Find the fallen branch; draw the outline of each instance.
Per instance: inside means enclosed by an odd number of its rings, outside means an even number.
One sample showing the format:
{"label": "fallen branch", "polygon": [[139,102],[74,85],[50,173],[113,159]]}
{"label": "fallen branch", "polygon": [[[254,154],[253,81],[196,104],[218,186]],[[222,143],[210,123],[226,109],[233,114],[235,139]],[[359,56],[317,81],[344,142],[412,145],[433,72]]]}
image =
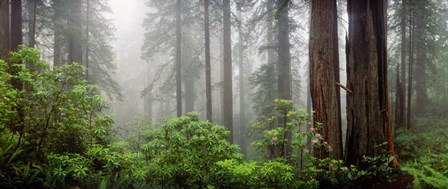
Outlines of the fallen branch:
{"label": "fallen branch", "polygon": [[335,82],[337,86],[341,87],[343,89],[349,93],[350,94],[354,93],[349,89],[341,84],[337,82]]}

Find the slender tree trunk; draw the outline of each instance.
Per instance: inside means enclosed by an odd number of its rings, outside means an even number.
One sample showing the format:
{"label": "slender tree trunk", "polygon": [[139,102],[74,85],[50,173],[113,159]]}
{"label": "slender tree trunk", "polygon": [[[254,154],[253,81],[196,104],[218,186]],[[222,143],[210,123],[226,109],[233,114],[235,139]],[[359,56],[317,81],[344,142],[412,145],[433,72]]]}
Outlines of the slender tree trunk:
{"label": "slender tree trunk", "polygon": [[[348,88],[352,89],[352,94],[347,94],[347,118],[348,124],[345,159],[347,164],[354,164],[361,167],[366,166],[361,161],[364,156],[376,156],[385,148],[381,146],[384,142],[389,141],[389,149],[393,155],[393,145],[390,130],[390,110],[388,96],[386,39],[386,0],[378,0],[374,1],[366,0],[348,0],[349,23],[348,52],[347,68]],[[389,140],[385,140],[387,135]]]}
{"label": "slender tree trunk", "polygon": [[404,95],[406,90],[406,64],[407,66],[406,59],[406,53],[407,45],[406,30],[407,18],[406,20],[407,14],[407,0],[402,0],[402,8],[401,6],[402,11],[400,27],[401,29],[401,69],[400,82],[399,95],[397,100],[398,104],[397,119],[396,124],[399,128],[405,126],[406,116],[405,112],[406,106],[406,96]]}
{"label": "slender tree trunk", "polygon": [[194,111],[195,94],[194,75],[194,69],[192,61],[192,42],[191,38],[192,36],[191,32],[191,28],[188,24],[184,28],[184,36],[182,42],[182,47],[183,47],[182,51],[182,55],[184,75],[184,79],[185,99],[185,112],[190,112]]}
{"label": "slender tree trunk", "polygon": [[10,35],[9,18],[10,20],[9,11],[9,0],[0,0],[0,59],[6,60],[8,56],[8,54],[10,50]]}
{"label": "slender tree trunk", "polygon": [[212,101],[211,80],[211,76],[210,55],[210,33],[209,28],[210,30],[209,21],[209,0],[204,0],[204,13],[205,21],[204,19],[205,45],[205,68],[206,98],[206,116],[208,121],[212,122]]}
{"label": "slender tree trunk", "polygon": [[176,99],[177,115],[178,117],[182,116],[182,91],[181,68],[181,45],[182,41],[181,32],[181,0],[177,0],[177,5],[176,3],[177,8],[176,13]]}
{"label": "slender tree trunk", "polygon": [[316,147],[314,151],[315,156],[319,158],[324,158],[328,157],[336,159],[342,159],[342,148],[340,114],[336,82],[337,72],[339,72],[338,47],[337,20],[337,13],[336,0],[330,1],[313,0],[311,12],[310,49],[310,61],[311,67],[310,71],[311,91],[314,113],[314,121],[322,123],[322,127],[319,131],[332,147],[332,151]]}
{"label": "slender tree trunk", "polygon": [[[270,70],[267,74],[267,78],[270,79],[274,80],[276,78],[275,75],[274,69],[277,62],[276,58],[276,45],[274,40],[275,30],[276,30],[274,20],[274,7],[275,3],[274,0],[268,0],[267,9],[267,33],[268,31],[267,38],[267,42],[268,46],[267,53],[267,59]],[[269,87],[269,95],[270,99],[274,100],[276,97],[277,85],[276,87],[275,82],[270,82],[271,84]],[[273,109],[269,107],[268,109],[264,111],[266,115],[269,115],[272,110]],[[270,102],[268,103],[272,103],[274,102]]]}
{"label": "slender tree trunk", "polygon": [[68,37],[68,62],[70,63],[75,62],[82,63],[82,42],[81,44],[82,38],[82,14],[81,16],[82,8],[82,0],[71,0],[70,3],[70,17],[68,23],[70,30]]}
{"label": "slender tree trunk", "polygon": [[[151,122],[153,121],[153,100],[152,95],[151,93],[147,93],[144,97],[144,110],[146,113],[146,114]],[[145,62],[145,70],[144,79],[145,83],[144,84],[145,88],[147,88],[151,87],[149,91],[152,91],[152,84],[150,83],[153,79],[151,78],[153,77],[152,68],[151,70],[148,62]]]}
{"label": "slender tree trunk", "polygon": [[63,21],[65,16],[63,13],[61,0],[53,0],[53,5],[52,5],[54,13],[53,16],[53,22],[54,42],[54,46],[53,51],[54,49],[53,60],[53,64],[56,68],[56,66],[61,66],[63,63],[62,53],[63,51],[63,42],[64,38],[62,33],[62,29],[64,26]]}
{"label": "slender tree trunk", "polygon": [[247,154],[246,133],[246,113],[245,106],[246,108],[245,95],[245,78],[244,57],[244,48],[243,33],[242,24],[243,18],[241,12],[241,5],[239,4],[237,5],[238,13],[238,18],[240,19],[238,23],[239,41],[239,47],[238,45],[239,50],[238,54],[239,68],[239,81],[240,97],[239,95],[240,103],[240,142],[241,152],[246,155]]}
{"label": "slender tree trunk", "polygon": [[89,81],[89,61],[90,50],[89,46],[90,40],[90,0],[87,0],[86,5],[87,3],[86,10],[86,41],[85,48],[86,48],[85,53],[85,57],[86,75],[86,81]]}
{"label": "slender tree trunk", "polygon": [[36,32],[36,18],[37,0],[28,0],[27,4],[28,12],[28,30],[29,28],[28,37],[28,45],[33,48],[35,47],[36,42],[35,38]]}
{"label": "slender tree trunk", "polygon": [[[413,48],[414,42],[413,36],[414,38],[414,24],[413,19],[414,21],[413,15],[414,17],[413,9],[409,9],[409,39],[408,43],[409,53],[408,58],[409,63],[408,70],[408,85],[407,90],[408,88],[407,95],[407,112],[406,119],[407,129],[410,129],[412,124],[411,123],[411,116],[412,106],[411,108],[412,95],[413,71],[413,66],[414,52]],[[412,5],[412,0],[410,0],[410,5]]]}
{"label": "slender tree trunk", "polygon": [[224,66],[223,97],[223,123],[226,128],[230,131],[229,141],[233,143],[233,103],[232,99],[233,95],[232,88],[232,66],[231,33],[231,28],[230,5],[230,0],[223,0],[223,37],[224,47],[223,45],[224,51]]}

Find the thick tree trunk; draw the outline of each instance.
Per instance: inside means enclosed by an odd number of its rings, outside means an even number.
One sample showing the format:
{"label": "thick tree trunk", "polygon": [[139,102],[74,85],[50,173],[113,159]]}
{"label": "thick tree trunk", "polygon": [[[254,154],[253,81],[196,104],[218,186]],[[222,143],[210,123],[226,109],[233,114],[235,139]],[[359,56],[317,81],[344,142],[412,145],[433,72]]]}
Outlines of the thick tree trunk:
{"label": "thick tree trunk", "polygon": [[177,0],[177,5],[176,3],[177,8],[176,13],[176,97],[177,117],[183,116],[182,115],[182,91],[181,68],[181,45],[182,41],[181,32],[181,0]]}
{"label": "thick tree trunk", "polygon": [[22,27],[22,1],[20,0],[12,0],[11,3],[11,25],[10,23],[11,29],[11,38],[10,45],[11,51],[16,51],[19,49],[19,45],[21,45],[23,40]]}
{"label": "thick tree trunk", "polygon": [[229,141],[233,143],[233,103],[232,99],[233,95],[232,88],[232,66],[231,33],[231,28],[230,5],[230,0],[224,0],[223,3],[223,41],[224,47],[223,45],[224,51],[224,70],[223,93],[223,123],[226,128],[230,131]]}
{"label": "thick tree trunk", "polygon": [[277,33],[278,45],[278,97],[281,99],[291,100],[292,96],[291,91],[291,76],[290,53],[289,28],[288,10],[289,8],[289,0],[277,0],[277,7],[278,9],[277,14],[278,21],[277,25],[278,29]]}
{"label": "thick tree trunk", "polygon": [[337,93],[336,78],[339,72],[338,47],[337,20],[337,13],[336,0],[329,1],[313,0],[311,12],[310,49],[310,62],[311,66],[310,73],[311,93],[314,112],[314,121],[322,123],[322,127],[319,131],[327,142],[331,145],[333,150],[329,151],[316,147],[314,151],[315,156],[319,158],[324,158],[328,157],[336,159],[342,159],[342,149],[341,130],[339,102],[339,96]]}
{"label": "thick tree trunk", "polygon": [[70,27],[68,38],[68,62],[70,63],[75,62],[82,63],[82,42],[81,44],[82,38],[82,1],[80,0],[73,0],[68,2],[70,2],[70,15],[68,23],[69,29]]}
{"label": "thick tree trunk", "polygon": [[428,52],[428,45],[426,42],[427,36],[427,28],[426,24],[430,21],[427,20],[429,14],[424,10],[424,6],[428,3],[426,0],[421,0],[416,3],[418,7],[422,7],[423,10],[419,10],[415,16],[415,24],[416,28],[415,37],[415,42],[417,43],[415,46],[416,55],[415,74],[415,83],[416,97],[415,116],[423,116],[425,112],[427,105],[429,101],[427,91],[427,75],[426,70],[429,63]]}
{"label": "thick tree trunk", "polygon": [[0,0],[0,59],[6,60],[8,56],[8,54],[10,50],[10,36],[9,17],[10,19],[9,12],[9,0]]}
{"label": "thick tree trunk", "polygon": [[347,120],[348,124],[345,159],[347,164],[354,164],[361,167],[365,166],[361,161],[364,156],[374,156],[379,154],[385,147],[381,146],[386,140],[387,129],[389,131],[388,122],[390,114],[389,109],[387,85],[386,33],[386,0],[348,0],[349,26],[347,70],[348,88],[352,89],[352,94],[347,94]]}
{"label": "thick tree trunk", "polygon": [[204,0],[204,13],[205,21],[204,19],[205,45],[205,74],[206,82],[205,80],[206,86],[206,116],[208,121],[212,122],[212,100],[211,81],[211,77],[210,56],[210,33],[209,28],[210,30],[209,21],[209,0]]}

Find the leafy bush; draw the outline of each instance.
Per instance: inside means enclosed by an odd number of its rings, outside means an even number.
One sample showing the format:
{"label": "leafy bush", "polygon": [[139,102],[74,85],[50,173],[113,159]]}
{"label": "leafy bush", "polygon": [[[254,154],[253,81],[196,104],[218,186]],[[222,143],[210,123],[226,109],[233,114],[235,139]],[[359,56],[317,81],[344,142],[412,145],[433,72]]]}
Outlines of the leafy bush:
{"label": "leafy bush", "polygon": [[156,131],[144,131],[148,142],[142,145],[142,149],[148,162],[152,165],[159,166],[150,171],[154,174],[149,177],[151,183],[163,185],[167,185],[174,184],[180,186],[206,186],[212,183],[213,179],[212,166],[219,161],[229,159],[242,159],[242,155],[237,153],[237,146],[230,143],[227,140],[229,133],[224,127],[204,121],[200,121],[197,113],[189,113],[188,115],[175,119],[169,119],[163,124],[161,129]]}

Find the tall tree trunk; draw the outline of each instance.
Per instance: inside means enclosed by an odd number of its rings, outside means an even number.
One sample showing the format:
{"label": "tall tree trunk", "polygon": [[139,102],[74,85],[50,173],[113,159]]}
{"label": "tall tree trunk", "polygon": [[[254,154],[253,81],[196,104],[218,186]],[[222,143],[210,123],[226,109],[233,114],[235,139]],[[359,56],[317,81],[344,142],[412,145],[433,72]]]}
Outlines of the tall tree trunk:
{"label": "tall tree trunk", "polygon": [[[274,7],[275,3],[274,0],[268,0],[267,5],[267,38],[268,49],[267,50],[267,59],[270,71],[268,71],[267,76],[268,80],[269,79],[275,80],[276,76],[274,71],[275,65],[277,63],[276,50],[276,44],[274,40],[275,31],[276,31],[274,19],[274,11],[275,13]],[[269,98],[267,99],[272,99],[272,101],[276,98],[277,85],[275,85],[275,82],[270,82],[271,84],[269,87]],[[269,107],[266,109],[268,110],[264,110],[265,114],[269,115],[273,108]],[[267,102],[269,103],[273,103],[274,102]]]}
{"label": "tall tree trunk", "polygon": [[[153,101],[151,92],[149,92],[143,97],[144,99],[144,111],[146,114],[146,115],[150,121],[153,121]],[[145,83],[144,85],[146,89],[147,88],[151,87],[149,91],[152,91],[152,84],[149,83],[152,81],[152,74],[153,76],[152,70],[149,69],[150,67],[148,62],[146,62],[145,65],[144,79]]]}
{"label": "tall tree trunk", "polygon": [[231,33],[231,28],[230,5],[230,0],[224,0],[223,3],[223,41],[224,47],[223,45],[224,51],[224,70],[223,93],[223,123],[226,128],[230,131],[229,141],[233,143],[233,103],[232,99],[233,95],[232,88],[232,66]]}
{"label": "tall tree trunk", "polygon": [[[413,72],[414,48],[414,17],[414,10],[410,8],[409,13],[409,39],[408,44],[409,52],[408,59],[409,63],[408,68],[408,85],[407,90],[408,88],[407,95],[407,112],[406,119],[407,129],[410,129],[412,125],[411,122],[411,117],[412,109],[411,105],[412,97],[412,90],[413,76]],[[410,5],[412,6],[412,4],[413,0],[408,0],[410,1]]]}
{"label": "tall tree trunk", "polygon": [[[23,41],[22,26],[22,1],[20,0],[15,0],[11,1],[11,15],[10,24],[11,30],[10,37],[10,50],[13,51],[17,51],[19,50],[19,46],[21,45]],[[16,89],[21,90],[23,89],[23,83],[18,79],[13,79],[12,78],[11,83]],[[20,119],[23,119],[23,112],[20,107],[19,109]],[[11,73],[12,74],[16,74],[16,70],[13,69]],[[22,63],[17,63],[20,64]]]}
{"label": "tall tree trunk", "polygon": [[323,135],[325,141],[327,141],[334,149],[330,151],[316,147],[314,151],[315,156],[319,158],[324,158],[329,157],[335,159],[342,159],[342,146],[339,102],[337,91],[336,81],[337,71],[339,74],[338,45],[337,19],[337,13],[336,0],[329,1],[313,0],[311,12],[310,49],[310,62],[311,66],[310,73],[311,93],[314,112],[314,121],[322,123],[322,127],[319,132]]}
{"label": "tall tree trunk", "polygon": [[82,42],[81,44],[82,38],[82,13],[81,15],[82,9],[82,0],[71,0],[70,2],[69,0],[70,6],[70,16],[68,22],[69,29],[68,42],[68,62],[70,63],[75,62],[82,63]]}
{"label": "tall tree trunk", "polygon": [[23,36],[22,31],[22,1],[20,0],[12,0],[11,3],[11,25],[10,23],[11,29],[11,38],[10,45],[11,51],[17,51],[23,40],[22,41]]}
{"label": "tall tree trunk", "polygon": [[[277,26],[277,50],[278,60],[277,64],[278,72],[278,99],[292,100],[291,85],[291,77],[290,52],[289,29],[289,20],[288,16],[290,0],[277,0],[277,13],[276,18],[278,19]],[[282,153],[281,155],[284,157],[288,157],[291,151],[291,144],[289,143],[283,146]],[[283,114],[283,118],[280,118],[278,126],[286,128],[286,111],[284,116]],[[284,138],[290,142],[292,138],[290,131],[286,131]]]}
{"label": "tall tree trunk", "polygon": [[194,69],[192,59],[192,40],[191,27],[187,24],[184,29],[184,36],[182,42],[182,48],[183,46],[182,53],[183,66],[184,74],[184,79],[185,99],[185,112],[190,112],[194,111],[195,96],[194,73]]}
{"label": "tall tree trunk", "polygon": [[0,59],[6,60],[8,56],[8,54],[10,50],[10,35],[9,18],[10,20],[9,11],[9,0],[0,0]]}
{"label": "tall tree trunk", "polygon": [[178,117],[182,116],[182,92],[181,67],[181,45],[182,41],[181,32],[181,0],[177,0],[176,7],[177,5],[176,16],[176,99],[177,115]]}
{"label": "tall tree trunk", "polygon": [[400,83],[399,81],[400,87],[398,92],[399,96],[397,96],[397,101],[398,109],[396,113],[397,115],[396,126],[401,127],[405,126],[406,116],[405,112],[406,104],[406,96],[404,95],[406,90],[406,52],[407,46],[406,29],[407,21],[406,17],[408,16],[407,13],[407,0],[402,0],[401,10],[402,9],[400,28],[401,28],[401,69],[401,75],[396,75],[400,77]]}
{"label": "tall tree trunk", "polygon": [[[379,147],[386,141],[386,134],[391,142],[390,128],[390,112],[387,87],[388,83],[387,78],[386,36],[386,0],[348,0],[349,26],[347,71],[348,87],[352,90],[352,94],[347,95],[347,117],[348,127],[346,143],[346,153],[345,159],[347,164],[354,164],[361,167],[365,166],[361,161],[364,156],[375,156],[379,154],[384,147]],[[389,143],[389,150],[393,151],[393,144]]]}
{"label": "tall tree trunk", "polygon": [[86,37],[85,50],[85,63],[86,71],[85,75],[86,81],[89,81],[89,69],[90,71],[89,65],[90,67],[89,63],[90,47],[89,49],[90,37],[90,0],[87,0],[86,5],[86,29],[85,33]]}
{"label": "tall tree trunk", "polygon": [[278,21],[277,25],[278,29],[277,33],[278,45],[278,95],[280,99],[291,100],[292,96],[291,89],[291,72],[290,57],[289,24],[288,14],[289,4],[289,0],[277,0],[277,6],[278,10],[277,14]]}
{"label": "tall tree trunk", "polygon": [[210,33],[209,28],[210,30],[209,21],[209,0],[204,0],[204,15],[205,19],[204,22],[205,42],[205,80],[206,86],[206,116],[208,121],[212,122],[212,101],[211,80],[211,76],[210,55]]}
{"label": "tall tree trunk", "polygon": [[63,44],[64,38],[62,33],[62,29],[64,26],[63,21],[65,16],[63,13],[62,4],[61,0],[53,0],[53,2],[52,7],[54,12],[53,17],[53,27],[54,37],[53,52],[54,50],[53,57],[53,64],[56,68],[56,66],[61,66],[63,63],[63,59],[62,55],[63,49]]}
{"label": "tall tree trunk", "polygon": [[33,48],[35,47],[36,42],[35,38],[36,32],[36,14],[37,4],[37,0],[29,0],[27,1],[28,15],[28,30],[29,28],[28,37],[28,45]]}
{"label": "tall tree trunk", "polygon": [[425,113],[426,107],[429,101],[427,91],[427,74],[426,72],[429,61],[428,54],[427,33],[428,14],[424,7],[428,2],[425,0],[421,0],[416,2],[417,6],[422,8],[416,13],[415,18],[415,25],[416,29],[415,36],[415,42],[418,43],[414,46],[416,52],[415,77],[416,102],[415,115],[417,116],[421,116]]}
{"label": "tall tree trunk", "polygon": [[246,108],[245,95],[245,78],[244,57],[244,48],[243,33],[242,24],[243,18],[241,12],[241,4],[237,4],[238,14],[238,18],[240,19],[238,23],[239,40],[239,44],[238,46],[239,50],[238,54],[239,74],[239,86],[240,92],[239,96],[240,104],[240,134],[239,139],[240,137],[240,142],[241,152],[246,155],[247,154],[246,129],[246,113],[245,106]]}

